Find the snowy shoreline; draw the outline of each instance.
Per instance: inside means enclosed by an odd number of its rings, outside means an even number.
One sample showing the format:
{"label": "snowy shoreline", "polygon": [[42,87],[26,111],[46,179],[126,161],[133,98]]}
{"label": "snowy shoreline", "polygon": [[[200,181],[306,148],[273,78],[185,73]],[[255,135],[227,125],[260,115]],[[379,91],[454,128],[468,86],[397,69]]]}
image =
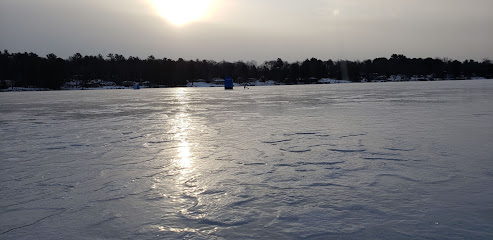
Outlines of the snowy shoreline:
{"label": "snowy shoreline", "polygon": [[[294,85],[305,85],[328,84],[362,83],[371,83],[394,82],[418,82],[423,80],[414,79],[406,80],[397,79],[377,80],[356,82],[352,82],[347,80],[340,80],[327,78],[323,78],[314,83],[298,83],[292,84],[278,83],[272,80],[264,81],[266,82],[259,81],[243,83],[234,83],[234,87],[240,88],[243,87],[266,86]],[[115,85],[110,86],[92,87],[62,87],[61,89],[57,90],[45,88],[27,87],[10,87],[7,89],[0,89],[0,92],[11,92],[34,91],[55,91],[66,90],[70,91],[77,90],[123,90],[125,89],[130,90],[134,90],[134,87],[130,87]],[[190,87],[224,87],[224,84],[218,84],[203,82],[189,82],[186,86],[168,87],[160,86],[154,87],[143,85],[139,87],[143,89],[150,88],[167,88]],[[459,81],[482,80],[491,80],[486,78],[475,78],[471,79],[442,79],[424,80],[427,81]]]}

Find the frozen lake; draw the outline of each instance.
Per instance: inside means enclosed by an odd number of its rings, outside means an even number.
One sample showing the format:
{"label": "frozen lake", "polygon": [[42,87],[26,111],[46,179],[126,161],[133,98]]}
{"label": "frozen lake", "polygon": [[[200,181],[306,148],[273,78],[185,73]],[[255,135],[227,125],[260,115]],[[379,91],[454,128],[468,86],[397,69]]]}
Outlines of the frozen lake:
{"label": "frozen lake", "polygon": [[493,239],[493,80],[253,87],[226,91],[221,88],[194,88],[0,93],[0,239],[337,239]]}

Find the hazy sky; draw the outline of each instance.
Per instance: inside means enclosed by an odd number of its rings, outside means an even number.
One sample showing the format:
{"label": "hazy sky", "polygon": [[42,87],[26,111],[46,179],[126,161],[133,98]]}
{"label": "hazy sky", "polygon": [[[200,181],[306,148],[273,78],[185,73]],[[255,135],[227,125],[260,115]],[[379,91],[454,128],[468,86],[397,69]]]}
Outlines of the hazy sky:
{"label": "hazy sky", "polygon": [[[42,56],[52,52],[64,59],[77,52],[85,55],[90,55],[114,53],[145,58],[150,55],[160,58],[208,59],[219,61],[254,60],[258,62],[280,58],[291,62],[313,57],[324,60],[337,59],[361,60],[378,57],[389,57],[393,53],[401,53],[409,57],[445,57],[461,60],[470,59],[481,60],[485,58],[493,59],[493,0],[202,0],[0,0],[0,49],[6,49],[12,52],[35,52]],[[189,17],[193,20],[185,23],[182,17]]]}

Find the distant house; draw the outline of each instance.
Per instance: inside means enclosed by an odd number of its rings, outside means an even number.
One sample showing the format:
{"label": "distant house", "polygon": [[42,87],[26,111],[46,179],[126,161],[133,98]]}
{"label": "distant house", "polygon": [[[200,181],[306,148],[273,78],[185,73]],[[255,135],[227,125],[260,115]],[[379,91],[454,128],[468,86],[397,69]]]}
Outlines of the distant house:
{"label": "distant house", "polygon": [[97,88],[101,86],[99,82],[94,80],[93,80],[86,82],[84,85],[84,87],[89,88]]}
{"label": "distant house", "polygon": [[99,80],[99,81],[102,87],[103,86],[116,86],[116,83],[112,81],[107,81]]}
{"label": "distant house", "polygon": [[132,87],[138,82],[130,81],[123,81],[122,84],[122,86],[127,87]]}
{"label": "distant house", "polygon": [[207,80],[205,79],[196,79],[192,80],[187,80],[187,86],[191,87],[198,86],[204,86],[202,85],[207,84]]}
{"label": "distant house", "polygon": [[65,82],[62,87],[63,89],[67,89],[78,88],[82,87],[83,83],[82,81],[78,80],[70,80],[72,81]]}
{"label": "distant house", "polygon": [[318,83],[321,84],[328,84],[335,83],[336,80],[327,78],[325,78],[318,80]]}
{"label": "distant house", "polygon": [[404,81],[405,79],[405,77],[401,75],[391,75],[388,79],[389,81],[396,82]]}
{"label": "distant house", "polygon": [[218,85],[224,85],[225,81],[224,79],[218,78],[214,78],[212,81],[213,84]]}
{"label": "distant house", "polygon": [[327,84],[344,83],[349,83],[352,81],[344,80],[340,80],[328,78],[323,78],[317,81],[318,84]]}

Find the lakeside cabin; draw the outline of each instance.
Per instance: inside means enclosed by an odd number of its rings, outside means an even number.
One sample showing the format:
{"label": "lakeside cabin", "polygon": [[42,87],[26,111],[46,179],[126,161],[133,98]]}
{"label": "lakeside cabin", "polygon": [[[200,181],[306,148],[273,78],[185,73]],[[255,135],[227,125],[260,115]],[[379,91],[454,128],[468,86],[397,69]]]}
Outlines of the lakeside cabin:
{"label": "lakeside cabin", "polygon": [[225,79],[218,78],[214,78],[216,79],[213,79],[212,83],[215,85],[224,85],[225,83]]}

